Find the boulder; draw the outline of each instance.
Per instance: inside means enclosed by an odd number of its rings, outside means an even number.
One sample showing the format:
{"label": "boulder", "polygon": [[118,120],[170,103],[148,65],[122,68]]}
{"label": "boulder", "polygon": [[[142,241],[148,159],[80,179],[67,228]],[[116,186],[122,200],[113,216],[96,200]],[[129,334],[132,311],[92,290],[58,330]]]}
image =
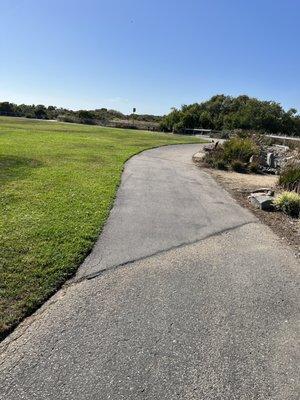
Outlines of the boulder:
{"label": "boulder", "polygon": [[250,202],[256,207],[262,210],[264,210],[268,211],[273,210],[274,206],[273,205],[274,196],[272,196],[262,193],[252,193],[249,197]]}
{"label": "boulder", "polygon": [[268,153],[267,154],[267,164],[270,168],[274,168],[275,166],[275,158],[274,153],[270,152]]}
{"label": "boulder", "polygon": [[263,195],[274,196],[274,190],[273,190],[270,188],[258,188],[260,189],[253,190],[251,191],[251,195],[257,195],[255,194]]}
{"label": "boulder", "polygon": [[216,143],[215,141],[215,143],[203,146],[203,150],[207,152],[211,152],[217,149],[219,142],[218,140]]}
{"label": "boulder", "polygon": [[255,190],[251,190],[253,191],[251,193],[253,194],[258,193],[262,193],[260,194],[265,193],[266,193],[270,191],[271,189],[272,188],[267,188],[268,187],[264,188],[259,188]]}
{"label": "boulder", "polygon": [[202,161],[205,156],[205,153],[204,153],[200,151],[200,152],[195,153],[193,156],[193,158],[192,156],[194,162],[198,162]]}

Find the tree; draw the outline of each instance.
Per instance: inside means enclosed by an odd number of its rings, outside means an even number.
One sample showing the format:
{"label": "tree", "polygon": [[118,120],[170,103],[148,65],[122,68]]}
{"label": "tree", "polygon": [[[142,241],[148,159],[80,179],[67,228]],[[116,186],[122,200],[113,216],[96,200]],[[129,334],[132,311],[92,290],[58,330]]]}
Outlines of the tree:
{"label": "tree", "polygon": [[94,118],[94,114],[90,111],[84,110],[79,110],[77,114],[79,119],[83,120],[87,120],[92,119]]}
{"label": "tree", "polygon": [[7,102],[4,102],[0,103],[0,115],[13,115],[14,113],[14,104],[12,103]]}
{"label": "tree", "polygon": [[234,129],[257,130],[266,133],[283,133],[291,135],[300,135],[299,122],[299,116],[295,109],[291,109],[286,112],[279,103],[271,101],[263,101],[244,95],[236,97],[221,95],[216,95],[206,102],[183,105],[180,110],[174,109],[162,119],[161,127],[165,130],[171,131],[180,127],[181,131],[187,128],[208,128],[220,130],[227,129]]}
{"label": "tree", "polygon": [[35,107],[34,114],[37,119],[48,119],[47,111],[45,106],[43,105],[38,105]]}

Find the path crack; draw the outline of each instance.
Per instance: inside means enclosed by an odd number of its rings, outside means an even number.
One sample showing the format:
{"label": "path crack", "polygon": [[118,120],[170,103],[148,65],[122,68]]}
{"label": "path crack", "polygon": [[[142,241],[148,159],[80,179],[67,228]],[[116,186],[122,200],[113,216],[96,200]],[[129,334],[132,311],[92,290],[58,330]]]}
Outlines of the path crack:
{"label": "path crack", "polygon": [[[86,281],[92,280],[101,276],[115,271],[121,268],[125,268],[137,262],[151,258],[161,254],[164,254],[170,251],[192,245],[206,240],[235,230],[247,225],[260,223],[256,220],[252,220],[247,222],[246,222],[209,234],[204,237],[191,241],[183,242],[178,245],[170,247],[166,249],[160,250],[151,254],[131,260],[129,260],[123,263],[101,269],[99,271],[88,274],[77,279],[72,279],[69,281],[56,293],[39,309],[35,313],[24,320],[12,333],[1,344],[0,348],[3,355],[10,345],[20,339],[32,324],[36,321],[42,318],[44,313],[49,312],[49,308],[56,304],[64,296],[69,288]],[[0,361],[0,365],[2,365],[4,361]]]}
{"label": "path crack", "polygon": [[99,277],[107,273],[112,272],[118,269],[127,267],[131,264],[154,257],[161,254],[164,254],[172,250],[178,249],[198,243],[208,239],[212,237],[218,236],[232,231],[238,229],[242,227],[251,224],[255,224],[259,222],[255,220],[250,221],[246,222],[236,225],[232,227],[223,229],[219,231],[209,234],[204,237],[195,239],[191,241],[183,242],[179,244],[165,249],[159,250],[149,255],[142,256],[135,259],[129,260],[122,263],[100,269],[100,270],[83,276],[77,279],[72,281],[71,284],[76,284],[86,280],[91,280]]}

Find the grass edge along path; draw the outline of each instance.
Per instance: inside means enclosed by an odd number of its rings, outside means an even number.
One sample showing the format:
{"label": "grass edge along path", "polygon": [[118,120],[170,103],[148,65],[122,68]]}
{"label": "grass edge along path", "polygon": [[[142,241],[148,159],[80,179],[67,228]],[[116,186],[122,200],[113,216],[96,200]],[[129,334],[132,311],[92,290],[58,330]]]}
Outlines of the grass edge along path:
{"label": "grass edge along path", "polygon": [[102,230],[113,204],[126,161],[143,150],[170,144],[199,143],[200,139],[139,131],[107,128],[92,126],[28,120],[17,118],[0,117],[0,207],[2,217],[0,223],[0,340],[5,337],[27,316],[33,313],[39,306],[59,289],[65,281],[73,275],[92,248]]}

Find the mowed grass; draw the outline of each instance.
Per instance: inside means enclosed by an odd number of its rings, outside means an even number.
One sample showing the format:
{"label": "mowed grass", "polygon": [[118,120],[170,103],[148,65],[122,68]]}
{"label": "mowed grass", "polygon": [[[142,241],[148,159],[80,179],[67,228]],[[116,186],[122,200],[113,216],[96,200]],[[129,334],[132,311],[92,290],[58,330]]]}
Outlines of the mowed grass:
{"label": "mowed grass", "polygon": [[114,129],[91,126],[38,121],[14,118],[0,117],[0,206],[1,210],[0,233],[0,334],[3,338],[20,320],[33,311],[74,273],[96,240],[109,214],[120,179],[124,163],[129,157],[147,148],[169,144],[200,142],[196,138],[176,136],[138,131]]}

